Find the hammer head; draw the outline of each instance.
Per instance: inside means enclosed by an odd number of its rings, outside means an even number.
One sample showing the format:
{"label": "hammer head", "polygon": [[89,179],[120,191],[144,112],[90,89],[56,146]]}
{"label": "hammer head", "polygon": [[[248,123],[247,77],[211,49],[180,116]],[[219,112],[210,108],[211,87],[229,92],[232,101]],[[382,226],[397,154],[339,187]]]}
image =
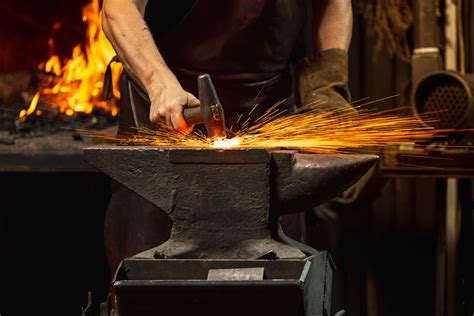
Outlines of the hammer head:
{"label": "hammer head", "polygon": [[224,111],[217,95],[216,91],[209,74],[203,74],[198,77],[198,89],[202,121],[205,126],[208,133],[208,137],[212,138],[225,137],[226,133]]}
{"label": "hammer head", "polygon": [[189,125],[200,124],[204,124],[206,128],[208,137],[212,139],[215,138],[221,138],[226,136],[225,120],[223,108],[219,100],[215,89],[209,74],[201,74],[197,80],[200,103],[200,107],[192,107],[184,109],[183,116],[186,121]]}

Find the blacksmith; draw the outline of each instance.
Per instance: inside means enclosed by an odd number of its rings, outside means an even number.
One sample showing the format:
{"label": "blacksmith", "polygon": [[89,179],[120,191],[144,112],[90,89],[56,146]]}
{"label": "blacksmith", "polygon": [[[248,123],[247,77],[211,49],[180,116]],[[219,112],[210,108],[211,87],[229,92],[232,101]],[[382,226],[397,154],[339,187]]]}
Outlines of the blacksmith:
{"label": "blacksmith", "polygon": [[[260,112],[281,100],[287,100],[281,105],[291,110],[302,105],[317,103],[322,109],[345,105],[349,102],[350,96],[347,86],[348,74],[347,52],[351,38],[352,26],[351,0],[181,0],[177,1],[153,0],[104,0],[103,11],[103,28],[125,69],[121,82],[122,101],[121,105],[120,132],[137,132],[137,127],[148,126],[158,122],[186,133],[192,129],[181,116],[184,108],[199,105],[196,90],[196,77],[202,73],[210,73],[225,110],[227,125],[233,124],[240,113],[248,113],[258,102]],[[165,214],[126,188],[117,185],[107,212],[105,237],[108,259],[112,274],[122,259],[155,246],[169,238],[170,223]]]}

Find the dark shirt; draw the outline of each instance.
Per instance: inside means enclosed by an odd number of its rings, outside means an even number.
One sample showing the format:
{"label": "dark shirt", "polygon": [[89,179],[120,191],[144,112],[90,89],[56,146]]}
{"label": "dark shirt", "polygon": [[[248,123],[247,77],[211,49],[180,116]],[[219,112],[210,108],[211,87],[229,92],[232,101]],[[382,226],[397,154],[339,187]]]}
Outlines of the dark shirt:
{"label": "dark shirt", "polygon": [[306,18],[306,0],[199,0],[161,1],[150,1],[146,10],[146,20],[161,52],[167,64],[176,75],[185,89],[196,94],[195,77],[201,73],[210,73],[216,86],[217,91],[226,110],[227,115],[236,116],[254,106],[255,103],[260,103],[265,109],[282,99],[288,98],[291,94],[291,81],[288,72],[289,62],[301,37]]}

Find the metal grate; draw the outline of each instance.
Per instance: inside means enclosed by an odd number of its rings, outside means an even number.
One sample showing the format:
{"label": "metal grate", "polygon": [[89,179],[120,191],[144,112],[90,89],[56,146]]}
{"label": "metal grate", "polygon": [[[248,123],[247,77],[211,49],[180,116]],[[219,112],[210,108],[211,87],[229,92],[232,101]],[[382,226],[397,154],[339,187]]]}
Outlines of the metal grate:
{"label": "metal grate", "polygon": [[468,90],[461,80],[453,76],[444,74],[438,74],[424,79],[419,85],[416,91],[415,100],[416,110],[422,119],[430,125],[434,127],[443,129],[448,128],[459,128],[464,127],[466,116],[470,106],[471,101],[471,97]]}

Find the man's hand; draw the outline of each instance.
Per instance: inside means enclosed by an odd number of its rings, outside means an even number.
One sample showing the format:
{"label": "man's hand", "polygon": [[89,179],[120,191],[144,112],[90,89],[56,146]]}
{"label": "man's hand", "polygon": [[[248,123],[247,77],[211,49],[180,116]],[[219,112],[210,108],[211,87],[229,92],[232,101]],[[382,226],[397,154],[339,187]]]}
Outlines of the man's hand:
{"label": "man's hand", "polygon": [[181,86],[177,85],[178,86],[167,87],[160,91],[150,94],[151,103],[150,112],[150,122],[157,124],[162,124],[185,133],[191,132],[193,127],[187,124],[183,116],[183,111],[185,108],[199,106],[200,102],[195,96],[190,93],[183,90]]}

